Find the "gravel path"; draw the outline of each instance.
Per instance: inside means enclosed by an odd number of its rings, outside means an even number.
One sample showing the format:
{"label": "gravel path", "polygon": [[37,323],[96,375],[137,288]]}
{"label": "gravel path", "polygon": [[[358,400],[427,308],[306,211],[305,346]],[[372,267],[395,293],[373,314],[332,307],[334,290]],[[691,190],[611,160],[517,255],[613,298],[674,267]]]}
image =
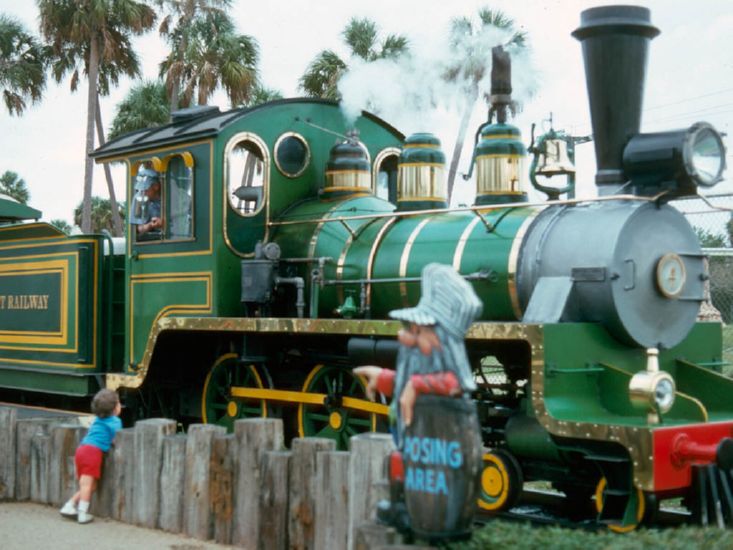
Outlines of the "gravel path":
{"label": "gravel path", "polygon": [[132,549],[151,550],[219,550],[233,547],[196,540],[182,535],[175,535],[133,526],[112,520],[96,518],[91,524],[80,525],[73,521],[62,518],[55,507],[37,504],[8,502],[0,504],[0,549],[5,550],[78,550],[84,548],[92,548],[96,550],[128,550]]}

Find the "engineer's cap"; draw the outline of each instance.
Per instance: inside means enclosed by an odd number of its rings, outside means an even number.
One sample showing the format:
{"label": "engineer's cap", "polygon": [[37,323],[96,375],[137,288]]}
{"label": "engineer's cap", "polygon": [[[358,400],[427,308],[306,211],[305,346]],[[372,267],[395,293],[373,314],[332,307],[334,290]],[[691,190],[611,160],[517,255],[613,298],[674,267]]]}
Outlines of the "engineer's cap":
{"label": "engineer's cap", "polygon": [[135,189],[139,191],[145,191],[151,187],[154,183],[159,181],[159,173],[152,169],[146,168],[142,168],[138,173],[136,178]]}
{"label": "engineer's cap", "polygon": [[421,283],[421,297],[416,307],[394,310],[389,313],[390,317],[403,321],[425,326],[438,324],[456,338],[464,338],[466,331],[481,312],[482,304],[469,283],[450,266],[436,263],[431,263],[423,268]]}

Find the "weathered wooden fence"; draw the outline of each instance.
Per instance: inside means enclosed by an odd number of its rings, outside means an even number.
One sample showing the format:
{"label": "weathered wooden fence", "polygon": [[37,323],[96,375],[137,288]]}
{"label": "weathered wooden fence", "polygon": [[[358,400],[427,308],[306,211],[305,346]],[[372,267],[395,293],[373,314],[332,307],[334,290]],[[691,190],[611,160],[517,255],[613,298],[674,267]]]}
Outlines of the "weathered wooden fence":
{"label": "weathered wooden fence", "polygon": [[[236,421],[233,434],[227,434],[223,428],[211,425],[190,425],[187,434],[176,434],[176,422],[168,419],[148,419],[120,432],[105,460],[103,476],[92,503],[92,514],[134,524],[250,549],[369,549],[398,542],[393,530],[375,526],[373,520],[377,501],[387,495],[383,460],[393,445],[389,435],[370,433],[352,437],[350,452],[338,452],[332,440],[313,438],[293,440],[291,450],[284,449],[282,420],[257,418]],[[74,453],[87,428],[57,419],[18,419],[14,409],[0,407],[0,500],[26,500],[59,506],[75,492]]]}

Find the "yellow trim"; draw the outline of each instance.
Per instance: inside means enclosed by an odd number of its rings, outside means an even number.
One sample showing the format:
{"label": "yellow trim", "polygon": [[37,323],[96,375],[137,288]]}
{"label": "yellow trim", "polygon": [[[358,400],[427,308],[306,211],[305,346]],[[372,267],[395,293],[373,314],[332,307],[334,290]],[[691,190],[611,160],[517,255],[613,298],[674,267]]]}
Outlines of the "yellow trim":
{"label": "yellow trim", "polygon": [[403,197],[398,199],[396,203],[410,202],[421,201],[419,202],[430,201],[447,203],[447,199],[444,197],[432,196],[412,196],[408,197]]}
{"label": "yellow trim", "polygon": [[[310,146],[305,137],[298,133],[294,132],[287,132],[280,135],[273,146],[273,159],[279,172],[286,177],[293,179],[301,176],[311,163],[311,151]],[[292,174],[285,171],[278,161],[277,155],[277,151],[282,141],[290,137],[293,137],[300,141],[305,146],[306,152],[305,162],[298,172]]]}
{"label": "yellow trim", "polygon": [[[643,519],[645,511],[645,500],[643,492],[637,488],[637,503],[636,523],[624,526],[620,524],[608,523],[607,525],[608,529],[616,533],[627,533],[633,531]],[[605,477],[602,477],[599,481],[595,493],[595,503],[596,511],[600,514],[603,508],[603,493],[605,489],[607,481]]]}
{"label": "yellow trim", "polygon": [[324,187],[323,192],[345,191],[366,194],[370,194],[371,190],[367,187],[361,187],[355,186],[351,187],[345,186],[334,186],[330,187]]}
{"label": "yellow trim", "polygon": [[191,168],[191,170],[194,166],[194,158],[192,154],[187,151],[182,153],[179,155],[183,158],[184,164],[187,168]]}
{"label": "yellow trim", "polygon": [[377,155],[372,166],[372,191],[375,196],[377,195],[377,187],[378,177],[382,163],[387,159],[393,156],[399,161],[401,150],[395,147],[388,147],[381,150]]}
{"label": "yellow trim", "polygon": [[498,139],[514,139],[519,140],[522,138],[518,135],[508,134],[496,134],[494,135],[483,135],[482,134],[481,139],[487,140]]}
{"label": "yellow trim", "polygon": [[153,169],[158,172],[163,172],[165,167],[163,162],[159,157],[153,156],[150,159]]}
{"label": "yellow trim", "polygon": [[[482,489],[487,495],[491,496],[498,495],[496,502],[487,502],[480,498],[477,503],[480,508],[491,511],[496,511],[501,510],[507,499],[509,494],[510,482],[509,475],[503,462],[499,457],[492,453],[485,453],[482,458],[485,464],[482,469],[481,478],[481,483]],[[490,487],[487,489],[486,484],[490,481],[498,481],[502,483],[497,492],[495,487]],[[492,475],[490,480],[487,479],[487,474],[492,470],[498,472],[498,478]]]}
{"label": "yellow trim", "polygon": [[[335,274],[336,280],[341,281],[343,278],[343,270],[345,265],[346,257],[354,240],[354,234],[350,232],[343,246],[341,253],[337,262]],[[336,288],[338,300],[343,303],[345,295],[344,286],[339,284]]]}
{"label": "yellow trim", "polygon": [[477,196],[483,196],[512,195],[521,196],[527,194],[523,191],[517,191],[508,190],[504,191],[488,191],[477,193]]}
{"label": "yellow trim", "polygon": [[475,227],[481,220],[481,218],[477,216],[466,226],[459,239],[454,254],[452,265],[455,270],[460,273],[462,260],[465,248],[469,238]]}
{"label": "yellow trim", "polygon": [[[261,388],[239,387],[233,386],[231,389],[231,396],[236,398],[273,401],[280,402],[317,405],[323,405],[327,395],[325,394],[300,391],[269,389]],[[385,405],[351,397],[342,397],[342,408],[367,412],[373,414],[388,415],[389,407]],[[310,376],[308,382],[313,378]]]}
{"label": "yellow trim", "polygon": [[131,362],[135,361],[134,331],[135,319],[134,311],[135,289],[135,284],[183,282],[201,282],[205,283],[206,304],[169,304],[161,308],[153,319],[149,333],[159,320],[174,313],[179,314],[197,313],[204,314],[212,312],[212,272],[206,271],[204,272],[183,272],[134,275],[130,277],[129,286],[129,302],[128,306],[129,326],[129,358]]}
{"label": "yellow trim", "polygon": [[[270,189],[272,164],[268,146],[264,140],[258,135],[245,130],[234,135],[228,140],[223,152],[222,165],[222,232],[225,244],[236,256],[244,258],[254,256],[254,252],[241,252],[234,247],[229,238],[227,219],[230,210],[237,216],[244,218],[252,218],[264,210],[265,213],[263,243],[268,241],[270,226]],[[243,141],[252,141],[260,150],[263,156],[263,201],[257,211],[245,214],[240,212],[232,206],[229,196],[229,163],[228,156],[234,146]],[[212,171],[211,186],[214,186]],[[213,171],[213,153],[212,155],[212,169]]]}
{"label": "yellow trim", "polygon": [[[84,238],[72,238],[62,235],[58,241],[53,243],[37,243],[7,247],[2,250],[21,248],[25,249],[54,246],[73,246],[79,244],[91,244],[93,251],[92,259],[93,271],[92,285],[93,290],[92,325],[92,348],[91,363],[69,363],[9,358],[1,358],[0,360],[10,363],[17,363],[47,366],[62,366],[74,368],[84,368],[95,367],[97,362],[98,312],[98,288],[99,240]],[[66,258],[67,265],[72,257],[75,261],[75,307],[76,319],[73,348],[32,348],[17,346],[0,346],[0,349],[23,351],[35,351],[45,353],[77,353],[79,337],[79,278],[80,262],[79,257],[80,249],[76,248],[67,251],[0,258],[0,265],[12,261],[43,258],[59,257]],[[65,316],[65,330],[68,324],[68,305],[62,308]],[[67,301],[68,285],[63,299]],[[67,340],[61,345],[69,345]]]}
{"label": "yellow trim", "polygon": [[[231,359],[237,359],[237,353],[229,353],[221,356],[215,361],[206,377],[202,392],[202,400],[201,411],[203,423],[209,423],[206,414],[206,401],[205,397],[207,393],[208,386],[212,375],[214,371],[223,361]],[[260,376],[256,369],[253,365],[249,365],[245,368],[251,369],[259,388],[264,388],[264,385]],[[263,403],[262,407],[263,413],[261,417],[266,418],[268,414],[267,408]],[[235,387],[233,385],[230,389],[230,397],[235,397],[234,392]],[[228,409],[228,414],[234,418],[235,414],[230,414]]]}
{"label": "yellow trim", "polygon": [[520,250],[526,234],[530,226],[537,216],[537,212],[533,212],[523,221],[515,235],[513,240],[508,258],[507,275],[507,285],[513,312],[517,320],[521,320],[523,315],[519,300],[516,277]]}
{"label": "yellow trim", "polygon": [[[373,279],[373,272],[376,255],[383,239],[389,229],[397,220],[397,218],[389,218],[378,232],[372,244],[370,252],[368,257],[366,273],[369,280]],[[366,295],[366,303],[369,308],[371,305],[371,296],[372,284],[367,282]]]}
{"label": "yellow trim", "polygon": [[[208,247],[202,250],[179,252],[146,253],[140,252],[137,259],[177,257],[211,255],[213,250],[213,215],[214,199],[212,190],[214,185],[213,179],[214,161],[214,145],[213,140],[202,140],[141,152],[140,155],[156,152],[161,152],[207,144],[209,145],[209,185],[199,185],[202,194],[208,192],[209,206],[209,224]],[[135,247],[144,247],[150,245],[172,245],[180,244],[188,240],[166,240],[150,242],[135,242]],[[134,176],[132,167],[128,171],[127,202],[131,205],[133,187],[132,180]],[[133,239],[128,235],[127,241],[127,256],[130,257],[132,252]],[[196,207],[196,193],[197,181],[194,173],[193,189],[194,193],[194,210]],[[119,158],[126,161],[129,168],[133,162],[129,156]],[[186,151],[179,151],[169,156],[183,155]],[[147,159],[134,161],[136,167]],[[127,222],[128,234],[131,235],[131,224]],[[194,241],[202,238],[194,235]],[[105,159],[105,162],[109,162],[116,159]],[[135,259],[130,266],[134,266]],[[132,156],[138,156],[137,152]]]}
{"label": "yellow trim", "polygon": [[318,224],[313,231],[309,245],[309,252],[308,257],[312,258],[316,258],[315,252],[318,244],[318,240],[320,233],[325,225],[328,216],[332,214],[336,210],[343,206],[343,202],[338,202],[331,207],[323,216],[323,218]]}
{"label": "yellow trim", "polygon": [[476,157],[476,161],[484,159],[492,159],[496,158],[501,159],[521,159],[526,158],[526,155],[514,154],[487,154],[481,155]]}
{"label": "yellow trim", "polygon": [[[405,278],[409,262],[409,258],[413,245],[419,234],[428,223],[434,219],[427,217],[420,221],[420,222],[413,230],[407,240],[400,259],[399,272],[399,277]],[[404,281],[399,284],[401,299],[402,297],[403,307],[408,307],[407,285]]]}
{"label": "yellow trim", "polygon": [[444,168],[446,164],[442,163],[420,162],[415,162],[411,163],[399,163],[399,167],[435,167]]}
{"label": "yellow trim", "polygon": [[[22,331],[0,330],[0,342],[11,344],[68,345],[68,281],[69,259],[44,262],[6,263],[0,263],[0,277],[7,276],[52,274],[60,274],[59,297],[59,331]],[[79,289],[77,284],[76,294],[77,300],[77,316],[78,314],[78,293]],[[19,349],[14,347],[7,348],[1,347],[0,349]],[[78,272],[78,256],[77,258],[77,274]]]}
{"label": "yellow trim", "polygon": [[370,174],[369,169],[362,170],[330,170],[325,172],[325,176],[334,175],[343,175],[354,174],[359,175]]}

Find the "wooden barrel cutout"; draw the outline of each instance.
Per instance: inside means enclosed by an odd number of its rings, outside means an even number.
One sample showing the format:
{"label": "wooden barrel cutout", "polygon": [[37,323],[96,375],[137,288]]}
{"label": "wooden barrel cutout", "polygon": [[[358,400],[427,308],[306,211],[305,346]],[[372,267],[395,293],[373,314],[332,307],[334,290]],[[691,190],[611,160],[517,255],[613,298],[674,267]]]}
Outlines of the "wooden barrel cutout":
{"label": "wooden barrel cutout", "polygon": [[420,394],[417,399],[411,426],[405,430],[402,452],[405,470],[405,500],[412,530],[420,537],[432,540],[469,538],[476,505],[482,461],[482,446],[475,402],[465,399]]}

